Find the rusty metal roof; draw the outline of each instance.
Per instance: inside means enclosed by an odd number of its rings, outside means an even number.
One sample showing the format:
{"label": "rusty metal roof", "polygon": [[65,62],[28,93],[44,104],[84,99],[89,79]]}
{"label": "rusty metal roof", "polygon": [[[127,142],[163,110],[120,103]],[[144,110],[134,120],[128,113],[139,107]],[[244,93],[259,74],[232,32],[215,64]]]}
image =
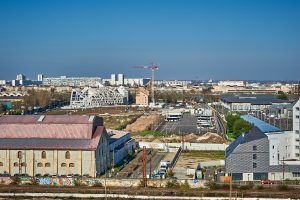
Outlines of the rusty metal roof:
{"label": "rusty metal roof", "polygon": [[[4,123],[9,124],[25,124],[29,123],[30,124],[37,123],[41,124],[45,123],[54,124],[88,124],[93,123],[93,121],[89,121],[90,117],[86,115],[5,115],[0,117],[0,124]],[[39,120],[40,118],[44,118],[40,121]]]}
{"label": "rusty metal roof", "polygon": [[93,130],[102,125],[101,123],[102,119],[98,117],[80,116],[75,116],[63,115],[59,116],[49,115],[41,116],[43,115],[26,115],[22,116],[12,115],[8,115],[0,117],[0,138],[37,138],[60,139],[91,139],[93,135]]}
{"label": "rusty metal roof", "polygon": [[2,138],[0,141],[0,149],[5,149],[30,150],[34,149],[35,150],[46,150],[50,149],[61,150],[96,150],[100,140],[101,134],[105,132],[104,127],[98,127],[95,132],[95,133],[91,139],[62,139],[50,138],[52,139],[46,138],[25,138],[27,139],[21,138]]}

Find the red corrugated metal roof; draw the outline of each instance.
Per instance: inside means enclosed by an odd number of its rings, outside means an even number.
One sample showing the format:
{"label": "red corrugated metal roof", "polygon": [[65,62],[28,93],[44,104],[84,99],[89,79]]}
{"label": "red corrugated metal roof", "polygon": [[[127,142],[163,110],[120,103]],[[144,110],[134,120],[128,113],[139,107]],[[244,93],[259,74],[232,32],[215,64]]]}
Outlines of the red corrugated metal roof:
{"label": "red corrugated metal roof", "polygon": [[91,117],[84,115],[45,115],[42,121],[37,121],[44,115],[5,115],[0,117],[0,124],[3,123],[13,124],[18,123],[16,124],[25,123],[42,123],[71,124],[88,124],[92,123],[94,122],[90,122],[89,119]]}
{"label": "red corrugated metal roof", "polygon": [[54,116],[48,115],[44,117],[30,115],[20,116],[14,115],[16,116],[4,116],[0,117],[0,138],[46,138],[69,139],[91,139],[93,134],[92,130],[94,125],[93,123],[95,119],[89,121],[90,117],[88,116],[70,116],[66,115],[62,116]]}

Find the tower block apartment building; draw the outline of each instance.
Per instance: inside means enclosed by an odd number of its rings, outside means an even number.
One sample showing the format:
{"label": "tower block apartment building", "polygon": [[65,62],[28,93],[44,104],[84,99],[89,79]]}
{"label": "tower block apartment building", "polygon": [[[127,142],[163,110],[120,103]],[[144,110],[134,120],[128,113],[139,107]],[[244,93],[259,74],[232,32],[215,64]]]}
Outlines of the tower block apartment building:
{"label": "tower block apartment building", "polygon": [[104,173],[110,165],[109,150],[109,137],[103,125],[103,119],[96,116],[73,116],[63,115],[59,116],[49,115],[26,115],[24,116],[4,116],[0,117],[0,173],[8,173],[12,175],[17,174],[27,174],[31,176],[42,175],[55,175],[59,176],[73,174],[94,176]]}

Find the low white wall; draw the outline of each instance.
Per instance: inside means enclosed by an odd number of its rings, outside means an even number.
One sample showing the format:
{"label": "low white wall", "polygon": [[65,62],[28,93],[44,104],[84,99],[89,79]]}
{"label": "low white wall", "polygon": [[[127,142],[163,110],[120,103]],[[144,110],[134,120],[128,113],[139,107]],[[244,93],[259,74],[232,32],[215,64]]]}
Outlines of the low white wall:
{"label": "low white wall", "polygon": [[183,143],[161,143],[143,142],[138,142],[141,148],[145,146],[147,148],[161,149],[166,150],[172,147],[176,147],[178,148],[183,146],[183,150],[187,150],[204,151],[225,151],[225,150],[228,146],[227,144],[223,144],[205,143],[196,143],[184,142],[184,145],[181,144]]}

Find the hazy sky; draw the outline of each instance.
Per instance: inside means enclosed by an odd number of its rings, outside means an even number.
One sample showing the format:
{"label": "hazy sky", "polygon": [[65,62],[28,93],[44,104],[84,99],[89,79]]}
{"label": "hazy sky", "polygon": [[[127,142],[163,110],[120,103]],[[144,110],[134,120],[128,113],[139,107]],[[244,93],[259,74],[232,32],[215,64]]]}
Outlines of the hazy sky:
{"label": "hazy sky", "polygon": [[19,0],[0,0],[0,79],[14,79],[17,73],[24,73],[30,78],[36,79],[36,74],[41,73],[47,76],[67,75],[72,76],[96,76],[105,77],[112,73],[124,73],[126,77],[150,77],[150,71],[130,68],[132,66],[148,64],[153,61],[159,64],[162,68],[156,73],[157,79],[239,79],[296,80],[300,79],[300,1],[284,0],[280,1],[272,0],[180,0],[68,0]]}

